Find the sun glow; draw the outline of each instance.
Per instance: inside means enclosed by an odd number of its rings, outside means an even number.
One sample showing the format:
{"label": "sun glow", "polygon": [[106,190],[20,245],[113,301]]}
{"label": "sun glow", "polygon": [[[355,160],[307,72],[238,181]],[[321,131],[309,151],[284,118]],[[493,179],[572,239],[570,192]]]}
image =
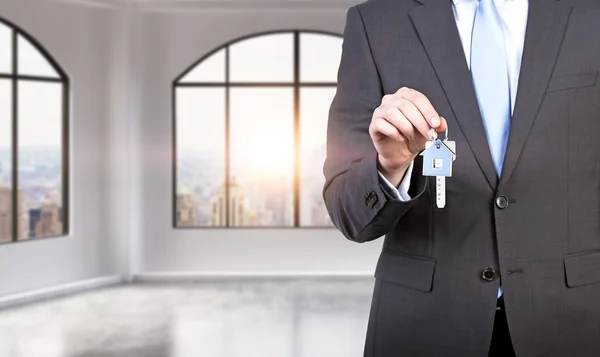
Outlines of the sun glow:
{"label": "sun glow", "polygon": [[293,176],[294,160],[294,119],[293,90],[288,88],[231,88],[231,102],[238,104],[231,107],[231,166],[234,176],[261,178],[288,179]]}
{"label": "sun glow", "polygon": [[250,170],[255,173],[261,176],[276,177],[289,177],[293,174],[294,162],[293,142],[284,140],[288,138],[282,136],[278,136],[273,133],[265,133],[264,140],[255,141],[253,146],[248,149]]}

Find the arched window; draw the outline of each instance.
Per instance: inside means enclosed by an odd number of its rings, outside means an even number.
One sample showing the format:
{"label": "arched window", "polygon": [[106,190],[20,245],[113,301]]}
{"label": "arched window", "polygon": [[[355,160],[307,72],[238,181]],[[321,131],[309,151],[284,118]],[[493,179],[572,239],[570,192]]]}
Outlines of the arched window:
{"label": "arched window", "polygon": [[68,106],[69,82],[67,76],[48,53],[30,35],[0,17],[0,243],[65,235],[68,231]]}
{"label": "arched window", "polygon": [[[249,36],[225,45],[202,58],[183,73],[173,82],[174,136],[175,167],[174,174],[174,194],[176,202],[191,199],[195,204],[195,227],[330,227],[331,223],[322,200],[322,189],[324,182],[322,167],[326,154],[326,131],[329,106],[335,94],[338,68],[341,57],[342,37],[335,34],[307,31],[285,31]],[[212,218],[211,202],[223,196],[226,221]],[[231,201],[235,196],[239,211],[246,215],[230,222]],[[190,227],[177,220],[177,212],[173,214],[175,227]]]}

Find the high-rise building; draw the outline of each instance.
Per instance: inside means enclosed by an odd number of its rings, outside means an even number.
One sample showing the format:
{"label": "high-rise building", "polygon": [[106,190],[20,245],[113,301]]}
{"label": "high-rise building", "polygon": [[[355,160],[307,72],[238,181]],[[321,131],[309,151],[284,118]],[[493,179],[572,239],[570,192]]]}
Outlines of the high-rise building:
{"label": "high-rise building", "polygon": [[177,208],[176,212],[177,216],[176,222],[178,227],[193,227],[197,225],[195,210],[196,202],[193,194],[179,194],[177,197]]}
{"label": "high-rise building", "polygon": [[42,212],[41,208],[35,208],[29,210],[29,218],[28,235],[27,237],[23,237],[19,238],[22,239],[33,238],[32,234],[35,234],[37,225],[41,220]]}
{"label": "high-rise building", "polygon": [[293,193],[294,191],[293,182],[287,175],[283,174],[277,177],[264,178],[260,183],[262,197],[264,201],[264,210],[260,212],[263,225],[283,227],[293,225],[293,221],[294,217],[293,212],[294,208],[293,203]]}
{"label": "high-rise building", "polygon": [[[4,243],[12,241],[13,237],[13,227],[12,204],[12,188],[4,184],[0,183],[0,243]],[[19,237],[23,236],[26,216],[22,214],[23,202],[23,194],[21,189],[17,195],[18,203],[18,212],[20,212],[18,218],[17,233]]]}
{"label": "high-rise building", "polygon": [[12,214],[11,216],[12,208],[12,195],[10,187],[2,185],[0,188],[0,243],[4,243],[8,242],[12,240]]}
{"label": "high-rise building", "polygon": [[49,200],[50,202],[58,207],[62,207],[62,197],[59,191],[57,190],[53,190],[49,195]]}
{"label": "high-rise building", "polygon": [[[48,201],[43,201],[39,210],[39,218],[34,226],[35,237],[42,237],[57,236],[62,234],[62,223],[60,220],[60,208],[55,203]],[[30,216],[34,216],[31,213],[30,211]]]}
{"label": "high-rise building", "polygon": [[[238,226],[247,226],[249,222],[248,204],[244,188],[237,182],[235,178],[232,178],[230,185],[229,195],[229,225],[233,227]],[[211,199],[211,209],[210,226],[226,226],[226,212],[227,208],[225,204],[226,200],[226,194],[225,185],[221,185],[217,190],[216,194]]]}

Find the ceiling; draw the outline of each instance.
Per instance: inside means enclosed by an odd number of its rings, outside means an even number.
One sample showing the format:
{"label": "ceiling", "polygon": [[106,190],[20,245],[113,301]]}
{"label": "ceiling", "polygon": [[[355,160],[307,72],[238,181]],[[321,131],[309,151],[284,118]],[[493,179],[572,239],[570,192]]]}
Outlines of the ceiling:
{"label": "ceiling", "polygon": [[146,8],[191,8],[224,9],[249,8],[255,9],[272,8],[294,8],[303,9],[307,8],[326,9],[345,9],[363,1],[355,0],[50,0],[57,2],[64,2],[90,6],[113,7],[132,6]]}

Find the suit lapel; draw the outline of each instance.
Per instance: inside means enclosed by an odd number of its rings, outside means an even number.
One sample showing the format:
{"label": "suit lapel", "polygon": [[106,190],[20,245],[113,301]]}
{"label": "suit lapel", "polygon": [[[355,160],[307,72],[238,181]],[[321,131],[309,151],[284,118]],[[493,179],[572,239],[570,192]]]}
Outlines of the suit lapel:
{"label": "suit lapel", "polygon": [[551,77],[566,30],[572,7],[564,1],[529,0],[529,15],[516,103],[511,125],[509,140],[500,182],[500,189],[507,183],[519,159],[535,120]]}
{"label": "suit lapel", "polygon": [[470,72],[465,57],[463,48],[454,17],[451,0],[420,0],[425,3],[410,13],[411,18],[448,100],[460,128],[464,134],[473,153],[491,188],[495,190],[498,183],[498,179],[489,148]]}

